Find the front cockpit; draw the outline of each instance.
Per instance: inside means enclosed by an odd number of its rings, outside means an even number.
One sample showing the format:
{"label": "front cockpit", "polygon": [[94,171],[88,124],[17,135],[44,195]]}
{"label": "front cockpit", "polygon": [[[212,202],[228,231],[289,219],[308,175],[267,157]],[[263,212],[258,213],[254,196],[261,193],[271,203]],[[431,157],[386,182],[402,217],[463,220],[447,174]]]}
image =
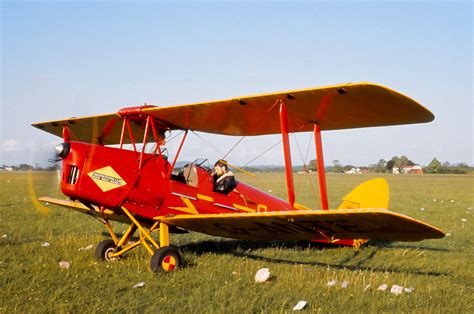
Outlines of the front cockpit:
{"label": "front cockpit", "polygon": [[186,184],[193,187],[197,187],[203,182],[210,180],[212,172],[208,159],[203,158],[199,158],[190,163],[186,163],[181,167],[175,167],[172,172],[170,179],[174,181]]}

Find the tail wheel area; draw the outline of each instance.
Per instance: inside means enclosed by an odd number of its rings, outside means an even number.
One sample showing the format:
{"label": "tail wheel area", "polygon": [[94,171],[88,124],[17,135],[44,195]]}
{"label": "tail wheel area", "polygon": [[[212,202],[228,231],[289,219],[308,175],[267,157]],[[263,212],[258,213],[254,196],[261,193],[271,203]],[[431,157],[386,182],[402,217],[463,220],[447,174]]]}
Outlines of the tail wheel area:
{"label": "tail wheel area", "polygon": [[182,265],[181,257],[178,250],[175,246],[165,246],[156,250],[151,259],[150,265],[153,272],[170,272],[179,269]]}
{"label": "tail wheel area", "polygon": [[95,257],[97,260],[104,261],[114,261],[118,260],[118,257],[112,257],[111,254],[116,252],[117,250],[115,242],[111,239],[107,239],[102,241],[97,245],[95,252]]}

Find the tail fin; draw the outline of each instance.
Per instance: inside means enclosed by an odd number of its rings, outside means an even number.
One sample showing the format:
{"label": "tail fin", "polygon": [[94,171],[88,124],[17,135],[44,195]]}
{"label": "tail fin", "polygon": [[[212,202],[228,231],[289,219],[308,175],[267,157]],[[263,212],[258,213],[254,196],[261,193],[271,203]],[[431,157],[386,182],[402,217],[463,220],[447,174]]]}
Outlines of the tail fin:
{"label": "tail fin", "polygon": [[[338,209],[372,208],[381,208],[388,209],[389,201],[389,189],[387,181],[382,178],[377,178],[366,181],[358,186],[343,198],[343,201]],[[352,246],[357,249],[369,240],[364,239],[340,239],[334,242],[341,245]]]}
{"label": "tail fin", "polygon": [[341,204],[338,209],[370,208],[381,208],[388,209],[389,201],[389,189],[388,184],[386,180],[382,178],[375,178],[367,181],[359,185],[343,198],[343,202]]}
{"label": "tail fin", "polygon": [[[343,198],[343,201],[338,209],[374,208],[379,208],[388,209],[389,199],[389,189],[387,181],[382,178],[375,178],[367,181],[359,185]],[[327,243],[345,246],[351,246],[357,249],[369,240],[363,239],[329,239],[323,240],[311,240],[317,242]]]}

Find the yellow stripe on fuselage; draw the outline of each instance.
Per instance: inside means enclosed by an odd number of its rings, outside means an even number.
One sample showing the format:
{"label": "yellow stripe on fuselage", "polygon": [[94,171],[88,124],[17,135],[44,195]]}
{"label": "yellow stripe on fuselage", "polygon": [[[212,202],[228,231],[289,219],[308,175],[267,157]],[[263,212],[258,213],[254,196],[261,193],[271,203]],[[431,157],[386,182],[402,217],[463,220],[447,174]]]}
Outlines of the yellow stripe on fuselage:
{"label": "yellow stripe on fuselage", "polygon": [[243,206],[237,204],[233,204],[234,207],[240,210],[242,210],[248,212],[254,212],[257,210],[254,210],[254,209]]}
{"label": "yellow stripe on fuselage", "polygon": [[212,197],[205,195],[201,194],[197,194],[197,198],[200,200],[202,200],[210,202],[214,202],[214,201],[213,197]]}

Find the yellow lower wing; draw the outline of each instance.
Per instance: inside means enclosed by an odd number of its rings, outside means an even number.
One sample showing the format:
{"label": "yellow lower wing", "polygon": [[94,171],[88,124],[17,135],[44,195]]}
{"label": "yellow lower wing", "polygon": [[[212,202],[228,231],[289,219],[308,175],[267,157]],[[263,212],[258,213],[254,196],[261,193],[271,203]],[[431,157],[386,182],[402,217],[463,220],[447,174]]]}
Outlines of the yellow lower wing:
{"label": "yellow lower wing", "polygon": [[156,217],[155,219],[171,225],[198,232],[211,235],[246,240],[299,240],[322,239],[349,239],[354,238],[403,241],[418,241],[426,239],[441,238],[445,236],[441,230],[427,224],[404,215],[394,213],[384,209],[341,209],[337,210],[316,210],[271,212],[261,213],[216,214],[202,215],[182,215],[171,217]]}

